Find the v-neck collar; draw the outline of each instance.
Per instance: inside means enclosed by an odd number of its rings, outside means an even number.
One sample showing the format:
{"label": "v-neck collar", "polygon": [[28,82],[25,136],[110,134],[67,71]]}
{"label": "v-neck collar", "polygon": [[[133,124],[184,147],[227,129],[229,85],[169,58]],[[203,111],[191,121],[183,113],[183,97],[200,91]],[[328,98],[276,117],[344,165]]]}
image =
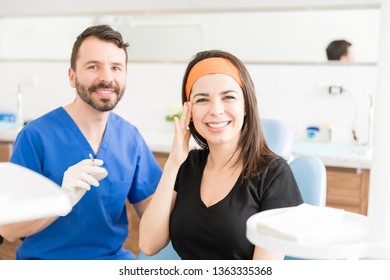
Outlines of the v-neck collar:
{"label": "v-neck collar", "polygon": [[94,151],[85,136],[75,122],[64,108],[60,107],[61,109],[60,114],[63,120],[64,120],[63,124],[66,125],[73,135],[75,140],[79,142],[81,148],[86,151],[87,155],[90,153],[92,154],[94,158],[98,158],[103,159],[107,150],[109,145],[109,141],[112,133],[111,125],[112,121],[112,112],[110,112],[108,117],[106,126],[100,147],[96,155]]}
{"label": "v-neck collar", "polygon": [[238,186],[240,181],[242,177],[241,174],[239,176],[231,189],[226,195],[225,197],[213,204],[209,206],[206,205],[202,199],[201,194],[201,183],[203,178],[204,172],[208,157],[209,153],[208,149],[207,152],[205,152],[203,160],[200,162],[201,168],[200,175],[198,181],[196,182],[197,186],[197,192],[198,200],[202,208],[206,210],[211,210],[215,208],[217,208],[226,203],[226,202],[233,194]]}

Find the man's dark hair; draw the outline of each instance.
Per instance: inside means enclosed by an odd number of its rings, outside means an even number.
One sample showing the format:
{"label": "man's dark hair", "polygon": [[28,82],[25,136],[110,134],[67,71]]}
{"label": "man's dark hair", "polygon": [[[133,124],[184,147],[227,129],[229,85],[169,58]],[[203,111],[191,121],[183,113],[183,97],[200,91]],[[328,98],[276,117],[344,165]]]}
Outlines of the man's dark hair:
{"label": "man's dark hair", "polygon": [[349,48],[352,44],[349,42],[345,40],[335,40],[330,43],[326,49],[326,52],[328,60],[340,60],[341,57],[348,54],[348,46]]}
{"label": "man's dark hair", "polygon": [[70,61],[71,67],[74,71],[76,68],[76,62],[78,55],[79,50],[82,43],[87,37],[92,36],[104,41],[111,42],[115,44],[119,48],[124,49],[126,56],[126,64],[128,60],[127,48],[129,45],[123,41],[122,36],[119,32],[114,30],[108,25],[98,25],[89,27],[80,34],[77,38],[73,46],[71,57]]}

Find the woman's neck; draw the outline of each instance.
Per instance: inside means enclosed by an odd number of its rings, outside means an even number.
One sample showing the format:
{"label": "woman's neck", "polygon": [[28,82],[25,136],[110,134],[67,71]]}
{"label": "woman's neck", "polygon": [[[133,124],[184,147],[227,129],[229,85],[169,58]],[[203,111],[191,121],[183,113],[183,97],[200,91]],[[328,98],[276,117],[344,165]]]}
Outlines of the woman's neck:
{"label": "woman's neck", "polygon": [[209,147],[208,165],[210,168],[214,168],[222,170],[222,169],[226,169],[237,168],[237,161],[241,166],[241,160],[239,160],[240,152],[240,150],[236,148],[233,149],[233,147],[227,147],[219,146],[217,147]]}

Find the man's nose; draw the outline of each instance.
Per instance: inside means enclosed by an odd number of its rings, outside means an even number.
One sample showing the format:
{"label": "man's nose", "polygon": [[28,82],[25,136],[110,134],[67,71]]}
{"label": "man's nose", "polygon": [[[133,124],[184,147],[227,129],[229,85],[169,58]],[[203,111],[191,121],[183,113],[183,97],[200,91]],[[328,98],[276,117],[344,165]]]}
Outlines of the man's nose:
{"label": "man's nose", "polygon": [[101,70],[99,74],[100,74],[99,77],[100,81],[104,82],[109,83],[113,81],[113,74],[110,68],[105,67],[101,68]]}

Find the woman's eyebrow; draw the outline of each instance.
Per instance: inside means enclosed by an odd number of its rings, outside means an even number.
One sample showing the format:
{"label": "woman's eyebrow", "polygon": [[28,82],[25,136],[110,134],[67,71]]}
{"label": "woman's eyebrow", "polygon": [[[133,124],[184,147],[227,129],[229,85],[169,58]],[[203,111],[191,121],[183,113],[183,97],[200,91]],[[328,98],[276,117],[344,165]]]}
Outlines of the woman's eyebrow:
{"label": "woman's eyebrow", "polygon": [[238,94],[238,92],[234,90],[224,90],[226,91],[222,91],[221,94],[224,95],[229,93],[233,93]]}
{"label": "woman's eyebrow", "polygon": [[198,96],[203,96],[201,97],[208,96],[210,95],[208,93],[197,93],[193,95],[193,99],[194,98]]}

